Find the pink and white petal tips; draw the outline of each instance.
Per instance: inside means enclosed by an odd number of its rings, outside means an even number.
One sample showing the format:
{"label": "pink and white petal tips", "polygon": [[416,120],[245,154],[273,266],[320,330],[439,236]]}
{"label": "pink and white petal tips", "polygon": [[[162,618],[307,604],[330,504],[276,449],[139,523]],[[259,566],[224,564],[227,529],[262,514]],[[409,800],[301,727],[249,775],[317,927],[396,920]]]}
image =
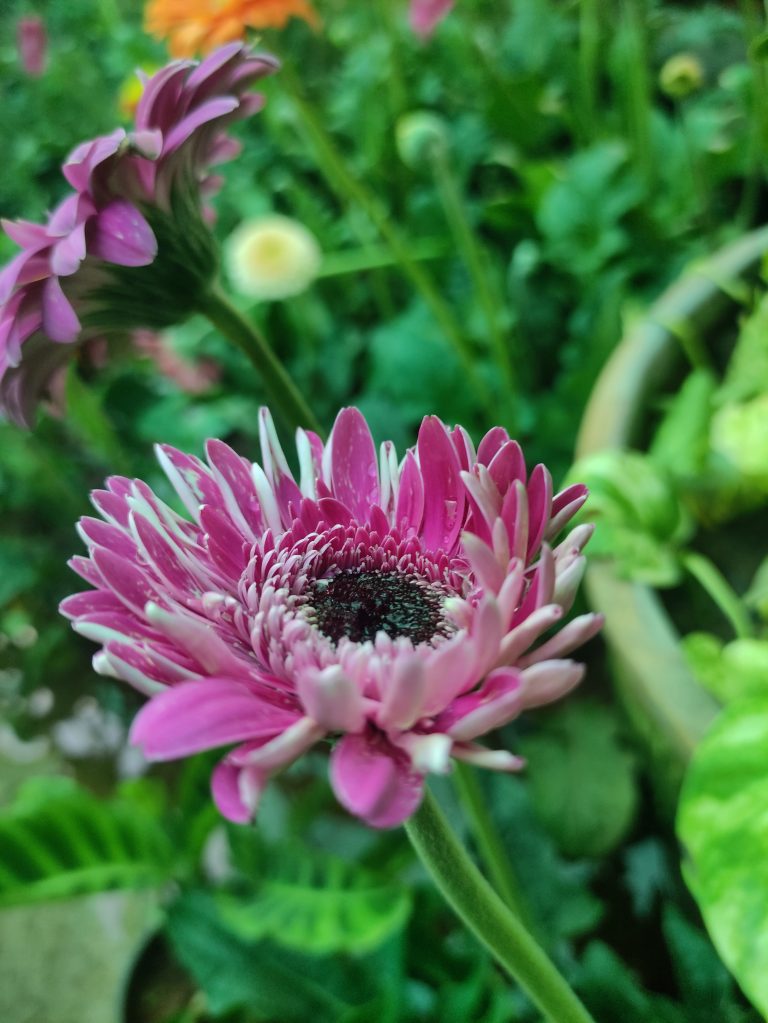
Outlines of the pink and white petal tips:
{"label": "pink and white petal tips", "polygon": [[[79,343],[114,329],[115,306],[119,304],[120,326],[126,330],[167,326],[168,308],[182,315],[193,310],[196,296],[209,285],[217,267],[213,242],[199,226],[209,210],[206,202],[217,189],[211,165],[233,156],[236,145],[225,133],[233,120],[250,117],[264,102],[248,90],[253,82],[276,69],[276,61],[237,42],[211,54],[202,64],[174,62],[147,82],[137,114],[135,131],[117,130],[75,146],[61,169],[71,191],[42,224],[2,222],[5,232],[22,250],[0,273],[0,412],[26,426],[53,373],[67,358],[58,346]],[[179,243],[188,246],[191,238],[201,239],[184,275],[174,263],[174,273],[157,276],[178,282],[167,302],[158,302],[154,285],[142,286],[143,277],[130,271],[163,261],[172,245],[159,245],[158,238],[167,237],[170,223],[179,234]]]}
{"label": "pink and white petal tips", "polygon": [[424,39],[430,38],[438,25],[448,14],[454,6],[454,0],[410,0],[409,19],[411,28],[414,33]]}
{"label": "pink and white petal tips", "polygon": [[93,590],[66,599],[61,608],[78,632],[102,646],[94,661],[98,671],[122,679],[150,697],[131,733],[150,759],[169,759],[220,746],[226,751],[212,778],[213,797],[222,813],[236,822],[252,818],[268,780],[319,741],[331,742],[331,785],[341,806],[373,827],[395,827],[419,806],[426,774],[447,772],[455,758],[498,771],[520,770],[523,761],[505,749],[488,749],[479,741],[526,710],[559,699],[579,683],[584,668],[566,656],[600,630],[602,616],[585,614],[558,630],[581,574],[590,527],[579,526],[553,548],[549,544],[586,496],[578,486],[553,496],[549,474],[539,465],[529,475],[519,446],[497,427],[476,448],[462,428],[449,429],[434,416],[424,419],[416,444],[399,462],[390,441],[377,450],[364,417],[355,408],[340,411],[326,446],[314,434],[298,431],[296,440],[300,479],[297,485],[267,409],[258,414],[262,461],[253,464],[218,440],[207,443],[207,461],[159,445],[157,457],[187,511],[186,519],[165,506],[144,483],[115,477],[92,500],[102,519],[85,517],[78,528],[90,554],[71,563]]}

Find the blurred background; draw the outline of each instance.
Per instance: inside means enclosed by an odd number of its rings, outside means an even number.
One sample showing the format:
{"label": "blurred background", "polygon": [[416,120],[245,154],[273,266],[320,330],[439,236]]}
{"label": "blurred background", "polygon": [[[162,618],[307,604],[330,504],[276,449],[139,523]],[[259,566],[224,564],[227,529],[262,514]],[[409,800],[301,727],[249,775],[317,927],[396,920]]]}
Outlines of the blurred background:
{"label": "blurred background", "polygon": [[[241,309],[259,325],[327,428],[342,405],[359,405],[378,441],[391,437],[402,454],[426,413],[466,426],[475,439],[502,423],[556,479],[586,479],[594,493],[586,518],[598,521],[588,598],[609,616],[606,637],[589,644],[587,683],[568,703],[510,725],[499,741],[530,761],[523,776],[478,778],[521,883],[531,927],[602,1023],[752,1023],[768,1010],[768,962],[755,946],[768,921],[768,878],[755,876],[758,844],[744,843],[744,819],[698,816],[715,762],[739,791],[751,784],[764,814],[768,772],[707,746],[689,770],[690,755],[722,706],[735,722],[768,706],[768,568],[764,511],[768,492],[768,308],[761,265],[768,208],[768,33],[761,3],[674,4],[649,0],[458,0],[429,34],[412,30],[407,0],[315,0],[312,14],[263,31],[258,45],[281,56],[283,71],[262,83],[266,109],[234,130],[243,146],[214,202],[224,281]],[[92,672],[93,645],[73,634],[55,608],[80,585],[65,563],[81,547],[73,526],[89,510],[88,493],[112,473],[141,477],[170,502],[171,492],[151,453],[158,440],[199,455],[205,438],[217,436],[256,460],[261,382],[249,363],[200,318],[170,330],[92,341],[59,379],[31,433],[0,422],[0,1015],[6,1023],[301,1023],[305,1021],[535,1022],[539,1017],[445,909],[416,864],[402,832],[371,832],[346,817],[329,795],[322,753],[305,758],[270,787],[255,829],[223,825],[209,800],[207,756],[150,770],[125,737],[140,696]],[[0,1],[0,214],[39,220],[65,192],[59,165],[78,141],[129,122],[141,91],[134,69],[152,73],[168,60],[167,42],[146,33],[138,0]],[[674,807],[686,771],[681,837],[702,871],[696,892],[717,952],[682,877]],[[729,889],[752,892],[749,906],[723,919],[717,901]],[[237,246],[259,229],[272,234],[258,262]],[[442,778],[434,787],[462,829],[456,793]],[[17,250],[2,236],[2,262]]]}

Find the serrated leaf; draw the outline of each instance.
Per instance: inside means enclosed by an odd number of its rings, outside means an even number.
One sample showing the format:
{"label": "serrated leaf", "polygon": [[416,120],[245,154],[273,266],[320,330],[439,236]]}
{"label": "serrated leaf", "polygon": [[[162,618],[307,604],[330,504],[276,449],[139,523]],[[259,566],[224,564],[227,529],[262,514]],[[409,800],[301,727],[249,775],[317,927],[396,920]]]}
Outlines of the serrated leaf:
{"label": "serrated leaf", "polygon": [[689,858],[685,871],[686,880],[698,902],[716,949],[751,1001],[764,1015],[768,1013],[768,694],[760,698],[738,701],[725,710],[696,750],[683,786],[677,821],[678,832]]}
{"label": "serrated leaf", "polygon": [[528,775],[534,807],[538,816],[563,853],[574,857],[603,855],[611,851],[625,835],[634,817],[637,804],[637,794],[633,757],[621,746],[615,716],[606,708],[593,702],[572,703],[548,717],[540,732],[523,740],[520,749],[529,762]]}
{"label": "serrated leaf", "polygon": [[166,837],[156,821],[137,803],[119,797],[108,802],[101,801],[66,778],[33,778],[22,787],[15,803],[0,815],[0,906],[18,905],[112,889],[156,886],[168,876],[171,853]]}
{"label": "serrated leaf", "polygon": [[378,947],[405,925],[411,909],[410,894],[405,888],[383,882],[373,873],[329,855],[286,844],[265,851],[261,859],[256,895],[243,898],[222,894],[218,900],[222,919],[232,931],[244,940],[271,939],[286,947],[315,954],[327,954],[343,952],[366,953]]}

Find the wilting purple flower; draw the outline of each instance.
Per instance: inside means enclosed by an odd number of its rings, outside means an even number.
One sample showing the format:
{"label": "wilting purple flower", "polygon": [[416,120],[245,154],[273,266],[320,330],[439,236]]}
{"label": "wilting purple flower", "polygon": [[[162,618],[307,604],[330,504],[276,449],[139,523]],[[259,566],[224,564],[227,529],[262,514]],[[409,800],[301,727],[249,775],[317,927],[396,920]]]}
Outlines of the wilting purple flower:
{"label": "wilting purple flower", "polygon": [[38,16],[27,16],[19,19],[17,26],[17,45],[20,62],[26,74],[32,77],[39,77],[44,73],[47,61],[47,33],[43,19]]}
{"label": "wilting purple flower", "polygon": [[414,33],[425,39],[431,36],[439,22],[449,13],[454,4],[454,0],[411,0],[409,14],[410,25]]}
{"label": "wilting purple flower", "polygon": [[171,324],[190,312],[190,305],[208,285],[217,265],[212,240],[202,221],[202,200],[219,186],[209,167],[237,155],[237,144],[224,132],[231,120],[246,117],[261,107],[264,98],[247,90],[254,81],[275,69],[276,62],[237,43],[217,50],[201,63],[176,60],[148,80],[137,109],[135,131],[119,130],[77,146],[61,169],[73,190],[43,224],[3,221],[3,229],[23,250],[0,272],[0,407],[17,422],[29,423],[36,400],[53,372],[69,356],[65,346],[111,328],[155,327]]}
{"label": "wilting purple flower", "polygon": [[151,698],[134,721],[132,736],[151,760],[169,760],[216,747],[231,746],[212,776],[213,795],[222,814],[238,822],[251,818],[268,777],[322,739],[331,739],[330,781],[341,804],[374,827],[393,827],[413,813],[421,798],[425,773],[449,771],[451,757],[505,772],[521,767],[518,756],[478,744],[477,738],[514,719],[525,709],[553,701],[578,684],[584,668],[564,656],[598,631],[602,616],[587,613],[544,640],[570,608],[584,568],[583,549],[592,527],[579,526],[554,548],[549,545],[587,498],[582,484],[552,496],[551,475],[539,464],[528,476],[521,448],[499,427],[485,435],[476,453],[467,432],[425,417],[416,444],[399,463],[392,442],[382,443],[378,457],[363,415],[351,408],[341,411],[326,446],[312,433],[297,431],[300,483],[294,480],[266,409],[260,415],[262,464],[252,464],[217,439],[207,443],[207,464],[162,444],[156,452],[192,521],[173,512],[141,481],[113,478],[91,497],[102,518],[84,518],[78,527],[90,556],[73,558],[72,566],[94,589],[65,599],[61,608],[78,632],[104,646],[94,659],[96,671],[123,679]]}

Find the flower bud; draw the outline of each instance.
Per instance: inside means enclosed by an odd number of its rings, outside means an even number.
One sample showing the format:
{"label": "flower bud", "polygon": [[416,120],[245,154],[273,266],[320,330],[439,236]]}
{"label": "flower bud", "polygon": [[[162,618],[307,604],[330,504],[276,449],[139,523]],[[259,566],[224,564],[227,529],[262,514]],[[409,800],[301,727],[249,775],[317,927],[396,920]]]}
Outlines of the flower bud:
{"label": "flower bud", "polygon": [[226,266],[232,283],[241,293],[263,301],[277,300],[298,294],[307,289],[319,272],[322,252],[314,235],[300,223],[285,216],[271,215],[243,222],[231,235],[225,245]]}
{"label": "flower bud", "polygon": [[400,117],[396,127],[396,144],[399,156],[409,168],[416,170],[436,156],[445,155],[449,149],[448,133],[444,120],[429,111],[417,111]]}
{"label": "flower bud", "polygon": [[701,88],[704,82],[704,69],[699,59],[691,53],[683,52],[670,57],[664,64],[659,74],[659,85],[662,91],[671,98],[676,100],[683,99]]}

